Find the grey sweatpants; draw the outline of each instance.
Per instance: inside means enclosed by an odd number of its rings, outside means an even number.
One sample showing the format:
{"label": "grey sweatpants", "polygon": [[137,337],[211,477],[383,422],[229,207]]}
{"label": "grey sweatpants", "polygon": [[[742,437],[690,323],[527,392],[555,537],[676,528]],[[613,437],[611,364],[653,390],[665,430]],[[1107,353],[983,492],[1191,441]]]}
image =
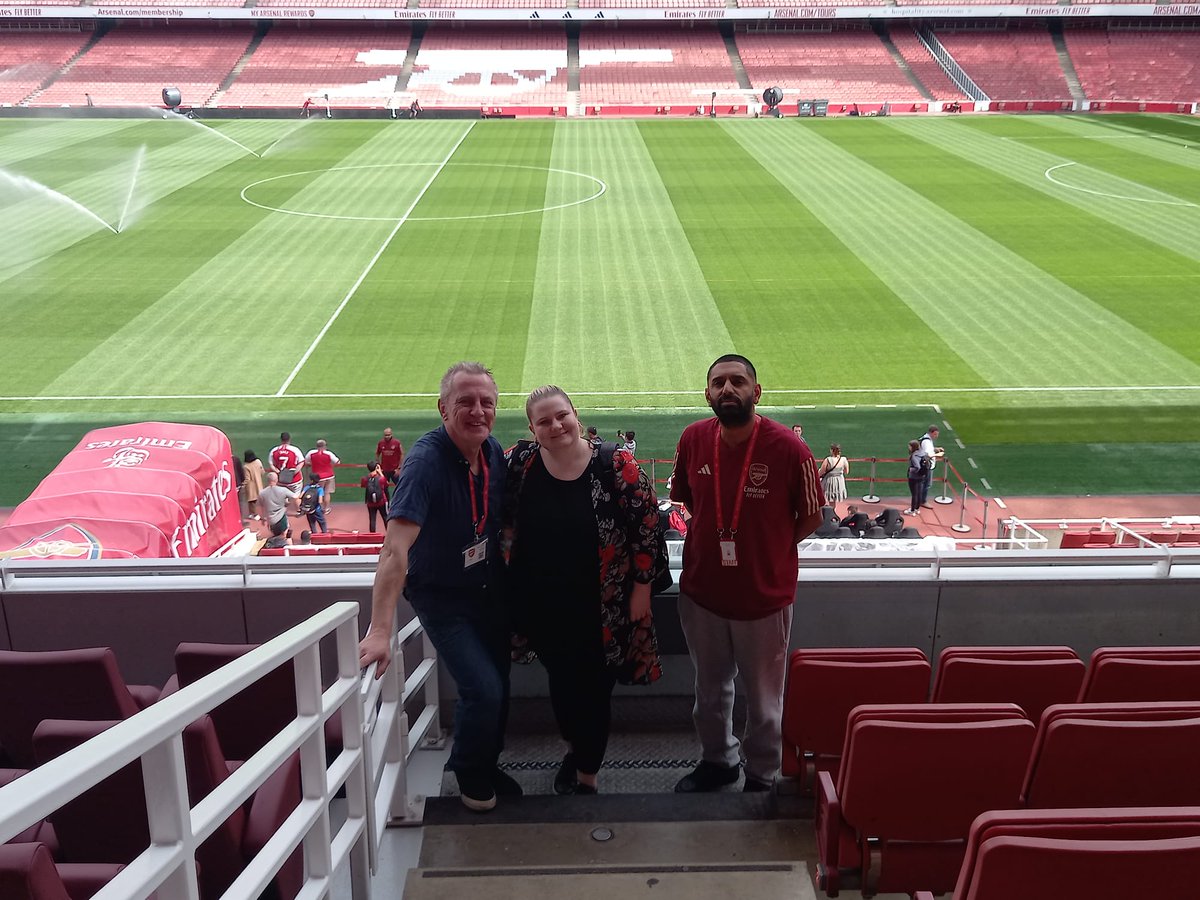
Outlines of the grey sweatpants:
{"label": "grey sweatpants", "polygon": [[[789,606],[760,620],[746,621],[725,619],[706,610],[681,593],[678,604],[679,617],[696,673],[693,718],[705,761],[727,767],[738,764],[740,753],[745,757],[746,776],[770,783],[778,776],[781,762],[781,719],[793,607]],[[741,742],[733,735],[732,718],[735,692],[734,679],[740,673],[747,700],[747,729]]]}

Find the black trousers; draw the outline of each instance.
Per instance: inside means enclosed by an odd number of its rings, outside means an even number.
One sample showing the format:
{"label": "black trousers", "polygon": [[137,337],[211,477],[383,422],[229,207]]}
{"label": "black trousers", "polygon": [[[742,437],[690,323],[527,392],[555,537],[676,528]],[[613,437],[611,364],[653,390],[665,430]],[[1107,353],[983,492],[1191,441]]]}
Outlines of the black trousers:
{"label": "black trousers", "polygon": [[615,683],[615,673],[605,665],[599,646],[599,636],[597,632],[595,653],[581,652],[581,648],[549,641],[538,647],[538,655],[547,671],[551,704],[561,736],[571,745],[578,771],[594,775],[601,768],[607,747],[611,721],[611,698]]}
{"label": "black trousers", "polygon": [[922,500],[922,494],[925,487],[925,481],[923,473],[921,477],[916,478],[908,477],[908,484],[910,489],[911,501],[910,509],[917,510],[920,508]]}

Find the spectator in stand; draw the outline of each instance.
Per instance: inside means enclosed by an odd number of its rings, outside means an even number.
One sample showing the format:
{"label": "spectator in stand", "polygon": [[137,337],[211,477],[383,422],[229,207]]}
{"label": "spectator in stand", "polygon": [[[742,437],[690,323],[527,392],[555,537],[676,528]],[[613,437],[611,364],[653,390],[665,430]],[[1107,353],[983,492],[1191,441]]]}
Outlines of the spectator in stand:
{"label": "spectator in stand", "polygon": [[247,516],[251,519],[261,519],[257,513],[258,505],[258,499],[263,489],[265,473],[263,465],[253,450],[246,450],[244,454],[243,470],[245,475],[245,498],[247,506]]}
{"label": "spectator in stand", "polygon": [[317,533],[329,533],[325,518],[324,499],[324,491],[319,475],[315,472],[309,475],[309,482],[299,497],[299,511],[306,516],[310,530]]}
{"label": "spectator in stand", "polygon": [[845,477],[849,470],[848,460],[842,456],[840,445],[835,443],[830,445],[830,455],[822,461],[819,471],[822,486],[828,505],[834,508],[836,513],[836,504],[847,498],[847,491],[845,481]]}
{"label": "spectator in stand", "polygon": [[278,484],[278,475],[274,471],[267,475],[267,486],[263,488],[258,498],[260,514],[270,529],[272,536],[279,536],[288,531],[287,520],[290,504],[297,503],[299,499],[294,492]]}
{"label": "spectator in stand", "polygon": [[[754,412],[762,391],[751,361],[731,353],[716,360],[708,370],[705,397],[717,416],[686,427],[677,446],[670,499],[687,505],[692,515],[685,541],[678,613],[695,671],[694,721],[702,749],[701,763],[675,785],[676,792],[713,791],[738,781],[744,748],[746,776],[743,791],[771,791],[781,763],[781,719],[789,640],[798,573],[797,543],[820,526],[825,502],[812,453],[783,426]],[[743,742],[733,734],[734,679],[739,674],[746,693],[747,720]]]}
{"label": "spectator in stand", "polygon": [[658,507],[652,485],[631,454],[613,445],[596,445],[582,436],[577,413],[566,393],[549,384],[533,391],[525,404],[533,441],[519,441],[509,453],[503,524],[517,628],[527,636],[548,674],[551,703],[560,734],[569,747],[553,782],[557,794],[595,794],[609,736],[612,692],[616,683],[650,684],[662,675],[650,611],[651,589],[660,540]]}
{"label": "spectator in stand", "polygon": [[937,461],[944,458],[945,449],[935,444],[939,434],[939,427],[935,424],[930,426],[927,431],[920,439],[920,448],[927,458],[927,463],[923,488],[920,497],[920,508],[930,508],[927,502],[928,493],[931,486]]}
{"label": "spectator in stand", "polygon": [[910,494],[910,508],[903,512],[907,515],[917,515],[924,495],[927,490],[926,478],[930,461],[921,446],[921,441],[911,440],[908,445],[909,458],[907,473],[907,477]]}
{"label": "spectator in stand", "polygon": [[340,463],[339,457],[327,449],[327,442],[323,439],[316,441],[316,447],[305,456],[305,463],[311,475],[317,476],[322,490],[322,509],[327,514],[336,489],[334,466]]}
{"label": "spectator in stand", "polygon": [[497,766],[508,716],[511,653],[509,620],[502,596],[502,563],[498,546],[505,473],[504,451],[492,434],[499,392],[491,372],[478,362],[461,362],[451,366],[441,380],[438,403],[443,426],[422,436],[411,448],[390,501],[386,537],[380,553],[372,594],[371,623],[360,645],[360,667],[377,663],[376,676],[382,675],[391,663],[397,601],[402,594],[411,605],[458,689],[454,743],[446,768],[455,774],[464,806],[481,813],[495,807],[498,793],[515,797],[523,792],[519,784]]}
{"label": "spectator in stand", "polygon": [[291,443],[291,434],[285,431],[281,433],[280,438],[281,443],[272,449],[268,456],[269,471],[278,475],[279,486],[287,489],[298,495],[304,485],[302,468],[304,463],[304,456],[301,450]]}
{"label": "spectator in stand", "polygon": [[400,441],[394,438],[392,428],[386,427],[383,431],[382,439],[377,443],[376,458],[379,462],[382,473],[393,485],[397,483],[404,455],[404,448]]}
{"label": "spectator in stand", "polygon": [[598,430],[596,426],[588,426],[586,430],[586,438],[592,445],[599,445],[602,441],[598,434]]}
{"label": "spectator in stand", "polygon": [[369,518],[369,532],[377,533],[377,521],[381,513],[384,526],[386,527],[387,516],[386,509],[389,500],[388,481],[383,474],[378,461],[373,461],[367,465],[367,475],[361,479],[360,485],[364,490],[364,498]]}
{"label": "spectator in stand", "polygon": [[792,426],[792,431],[796,438],[807,446],[807,442],[803,436],[803,425],[798,423]]}
{"label": "spectator in stand", "polygon": [[[636,459],[636,447],[635,432],[631,430],[624,432],[623,441],[621,444],[622,449],[626,450],[630,455]],[[620,437],[620,432],[617,433]]]}

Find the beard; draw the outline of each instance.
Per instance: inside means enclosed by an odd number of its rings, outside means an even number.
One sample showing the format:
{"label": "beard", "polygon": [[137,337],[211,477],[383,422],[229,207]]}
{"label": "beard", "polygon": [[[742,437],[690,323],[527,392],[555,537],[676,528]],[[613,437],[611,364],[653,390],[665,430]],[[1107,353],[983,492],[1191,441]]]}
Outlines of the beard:
{"label": "beard", "polygon": [[738,398],[728,398],[724,400],[718,399],[710,404],[720,424],[726,427],[736,427],[745,425],[751,421],[754,413],[754,404],[752,400],[743,401]]}

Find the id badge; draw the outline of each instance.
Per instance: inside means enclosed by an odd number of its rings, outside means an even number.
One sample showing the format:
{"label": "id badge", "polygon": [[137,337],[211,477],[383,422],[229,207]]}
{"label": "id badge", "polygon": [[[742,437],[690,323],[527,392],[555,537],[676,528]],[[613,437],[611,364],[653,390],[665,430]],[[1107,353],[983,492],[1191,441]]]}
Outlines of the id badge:
{"label": "id badge", "polygon": [[721,540],[719,543],[720,547],[721,561],[722,566],[732,567],[736,567],[738,564],[736,548],[736,543],[732,540]]}
{"label": "id badge", "polygon": [[467,569],[486,560],[487,556],[487,546],[488,538],[484,536],[472,542],[462,551],[463,555],[463,568]]}

